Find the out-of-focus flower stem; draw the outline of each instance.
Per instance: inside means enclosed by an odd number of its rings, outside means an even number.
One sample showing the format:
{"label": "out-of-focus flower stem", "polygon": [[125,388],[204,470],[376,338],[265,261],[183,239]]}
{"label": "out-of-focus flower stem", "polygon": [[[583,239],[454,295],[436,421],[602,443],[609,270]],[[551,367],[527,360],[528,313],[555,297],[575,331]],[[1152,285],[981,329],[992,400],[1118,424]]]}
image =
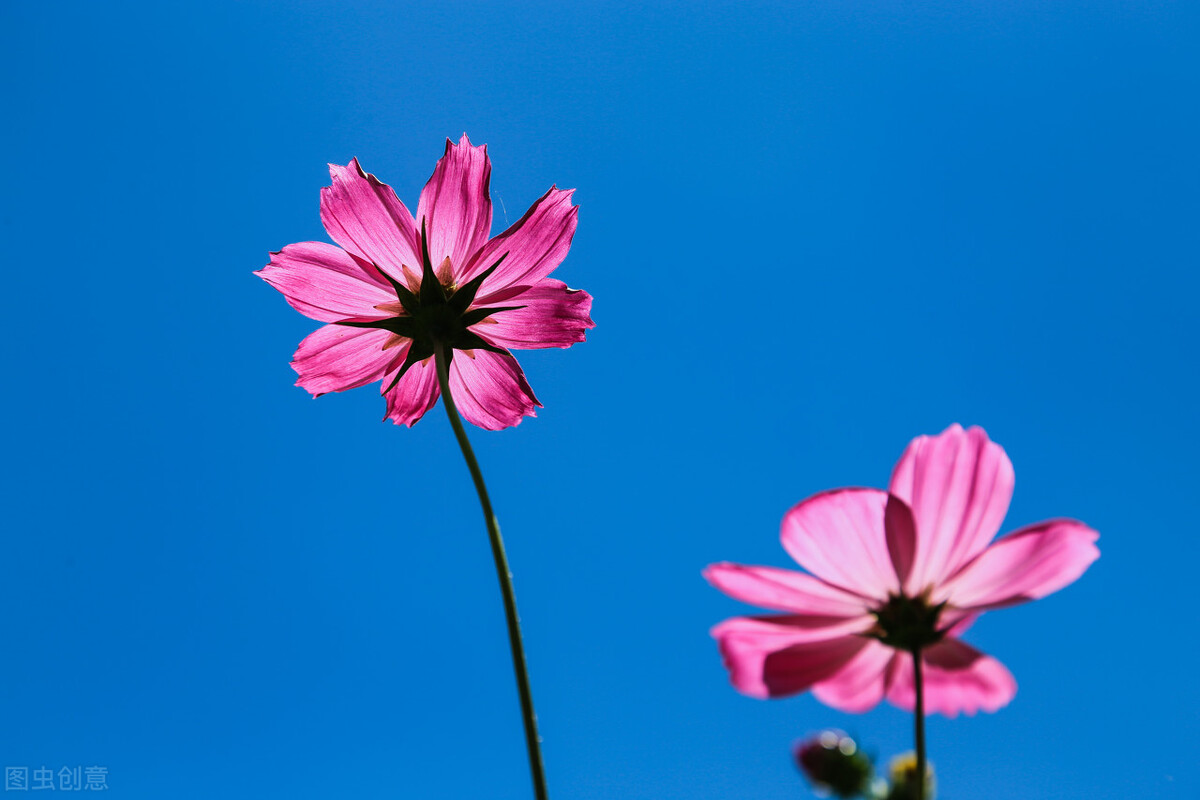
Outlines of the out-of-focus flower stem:
{"label": "out-of-focus flower stem", "polygon": [[924,701],[921,648],[917,646],[912,649],[915,693],[915,745],[917,762],[916,767],[916,800],[925,800],[926,792],[926,757],[924,727]]}
{"label": "out-of-focus flower stem", "polygon": [[441,393],[448,417],[474,482],[484,516],[504,604],[510,646],[522,713],[532,780],[536,800],[548,800],[537,723],[529,681],[512,580],[498,523],[493,511],[481,471],[465,431],[450,391],[446,348],[440,342],[435,348],[435,364]]}

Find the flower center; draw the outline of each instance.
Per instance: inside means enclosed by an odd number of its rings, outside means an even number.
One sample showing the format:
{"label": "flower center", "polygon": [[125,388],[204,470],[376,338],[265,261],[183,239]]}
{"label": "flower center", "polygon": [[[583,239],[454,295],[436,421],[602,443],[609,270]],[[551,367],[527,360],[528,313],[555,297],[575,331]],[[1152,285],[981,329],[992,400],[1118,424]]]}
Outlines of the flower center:
{"label": "flower center", "polygon": [[464,314],[449,302],[453,295],[448,296],[443,288],[432,302],[423,302],[413,309],[410,318],[415,329],[413,338],[444,343],[453,348],[459,343],[467,327],[464,321]]}
{"label": "flower center", "polygon": [[925,596],[913,598],[902,595],[890,595],[886,603],[871,613],[878,619],[876,629],[870,634],[885,644],[900,650],[911,651],[936,643],[944,637],[944,631],[939,631],[937,627],[940,615],[946,603],[931,605]]}
{"label": "flower center", "polygon": [[444,347],[448,357],[456,350],[485,350],[505,354],[506,350],[491,344],[469,328],[499,312],[519,309],[524,306],[470,308],[482,284],[494,272],[507,255],[503,254],[494,264],[461,286],[451,283],[452,269],[447,257],[440,268],[441,276],[434,271],[429,254],[424,222],[422,222],[421,238],[422,248],[422,274],[419,288],[416,293],[375,264],[375,269],[390,282],[397,295],[401,311],[395,316],[378,320],[343,320],[335,324],[353,327],[382,329],[411,340],[404,362],[386,391],[391,389],[412,365],[433,356],[438,346]]}

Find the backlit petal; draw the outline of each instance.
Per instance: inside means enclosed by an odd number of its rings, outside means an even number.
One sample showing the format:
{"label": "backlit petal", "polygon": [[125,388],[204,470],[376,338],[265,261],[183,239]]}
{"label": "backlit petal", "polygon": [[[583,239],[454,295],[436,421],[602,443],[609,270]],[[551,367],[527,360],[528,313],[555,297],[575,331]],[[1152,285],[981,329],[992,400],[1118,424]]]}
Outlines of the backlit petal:
{"label": "backlit petal", "polygon": [[[492,206],[489,195],[490,165],[485,146],[472,146],[465,132],[456,146],[447,138],[445,151],[420,196],[416,221],[418,229],[424,219],[431,262],[437,267],[449,256],[453,271],[460,276],[467,262],[487,242],[492,220]],[[459,284],[466,281],[460,277]]]}
{"label": "backlit petal", "polygon": [[325,322],[330,322],[355,317],[359,318],[384,317],[375,307],[396,300],[395,292],[371,266],[334,245],[320,242],[305,242],[290,245],[271,255],[270,263],[256,274],[282,293],[292,307],[309,317]]}
{"label": "backlit petal", "polygon": [[524,416],[536,416],[534,408],[541,405],[526,380],[522,370],[511,354],[500,354],[482,350],[455,351],[450,368],[450,389],[458,409],[469,422],[485,429],[496,430],[519,424]]}
{"label": "backlit petal", "polygon": [[522,306],[513,310],[501,311],[477,324],[473,329],[490,342],[504,348],[525,349],[558,347],[564,348],[586,339],[586,331],[596,325],[589,316],[593,298],[585,291],[569,289],[565,283],[552,279],[544,279],[535,285],[511,287],[479,300],[471,307],[499,307]]}
{"label": "backlit petal", "polygon": [[804,568],[826,582],[868,598],[885,600],[889,592],[899,589],[886,538],[884,518],[888,494],[880,490],[851,488],[823,492],[800,502],[785,515],[781,531],[782,544],[789,554]]}
{"label": "backlit petal", "polygon": [[[418,230],[410,213],[389,186],[363,171],[357,160],[353,159],[346,167],[330,164],[331,185],[321,190],[320,214],[322,222],[331,238],[349,252],[377,265],[398,281],[409,284],[420,274],[421,265]],[[404,265],[411,270],[406,277]]]}
{"label": "backlit petal", "polygon": [[504,259],[497,269],[482,285],[481,294],[489,294],[511,286],[537,284],[559,266],[566,256],[576,229],[578,209],[571,201],[572,190],[559,190],[553,187],[532,206],[520,220],[485,244],[468,265],[460,281],[468,280],[494,265],[504,255]]}
{"label": "backlit petal", "polygon": [[[925,709],[927,714],[938,713],[951,717],[964,713],[972,715],[981,710],[993,712],[1008,704],[1015,695],[1017,687],[1015,679],[1003,664],[957,639],[947,638],[923,651],[923,676]],[[889,671],[888,700],[900,708],[911,711],[916,706],[911,655],[898,652]]]}
{"label": "backlit petal", "polygon": [[835,617],[862,616],[868,609],[868,603],[862,598],[832,586],[813,576],[794,571],[769,567],[739,565],[725,562],[711,565],[702,574],[712,585],[737,600],[770,609],[797,613]]}
{"label": "backlit petal", "polygon": [[900,585],[905,586],[915,560],[917,541],[915,521],[911,510],[904,501],[894,495],[889,494],[886,502],[885,519],[886,538],[890,558]]}
{"label": "backlit petal", "polygon": [[861,713],[872,709],[883,699],[886,688],[885,680],[888,666],[896,651],[873,639],[867,639],[867,644],[857,655],[832,677],[815,684],[812,688],[815,697],[826,705],[851,713]]}
{"label": "backlit petal", "polygon": [[297,384],[316,396],[358,387],[380,379],[396,351],[382,349],[393,334],[381,330],[356,328],[334,325],[325,325],[304,339],[293,356],[292,366],[299,376]]}
{"label": "backlit petal", "polygon": [[847,628],[846,624],[834,627],[801,617],[749,618],[741,617],[727,620],[713,628],[712,634],[718,641],[720,651],[734,687],[745,694],[758,698],[779,697],[804,691],[816,683],[830,679],[868,645],[869,639],[838,632]]}
{"label": "backlit petal", "polygon": [[1077,580],[1100,553],[1095,545],[1099,533],[1079,522],[1064,519],[1047,521],[1021,529],[996,541],[941,588],[938,596],[961,608],[986,609],[1012,605],[1043,597]]}
{"label": "backlit petal", "polygon": [[911,507],[916,524],[917,544],[913,566],[905,588],[912,593],[919,593],[927,587],[953,575],[955,571],[983,550],[998,531],[1011,499],[1014,481],[1013,467],[1003,449],[989,440],[982,428],[974,427],[966,431],[956,424],[937,436],[921,436],[911,442],[895,468],[889,490]]}
{"label": "backlit petal", "polygon": [[[385,419],[390,419],[396,424],[411,427],[427,412],[435,405],[440,393],[434,361],[432,357],[412,365],[395,386],[385,393],[386,403],[386,412]],[[387,388],[395,378],[395,374],[402,364],[407,350],[406,344],[403,348],[396,348],[398,352],[391,368],[384,377],[382,387]]]}

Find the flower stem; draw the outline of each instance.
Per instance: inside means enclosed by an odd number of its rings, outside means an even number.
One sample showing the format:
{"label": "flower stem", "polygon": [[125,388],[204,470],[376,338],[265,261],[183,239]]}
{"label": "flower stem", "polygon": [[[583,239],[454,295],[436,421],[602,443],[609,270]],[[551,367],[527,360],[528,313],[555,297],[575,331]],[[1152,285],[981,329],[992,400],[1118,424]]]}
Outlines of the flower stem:
{"label": "flower stem", "polygon": [[439,385],[448,417],[472,477],[483,512],[504,604],[510,646],[522,713],[531,774],[536,800],[544,800],[548,798],[535,711],[529,681],[511,573],[506,556],[498,522],[493,512],[482,474],[452,397],[449,384],[447,351],[440,342],[435,348],[435,363]]}
{"label": "flower stem", "polygon": [[912,649],[915,693],[915,727],[916,769],[916,800],[925,800],[926,788],[926,756],[924,726],[924,699],[921,650],[919,646]]}

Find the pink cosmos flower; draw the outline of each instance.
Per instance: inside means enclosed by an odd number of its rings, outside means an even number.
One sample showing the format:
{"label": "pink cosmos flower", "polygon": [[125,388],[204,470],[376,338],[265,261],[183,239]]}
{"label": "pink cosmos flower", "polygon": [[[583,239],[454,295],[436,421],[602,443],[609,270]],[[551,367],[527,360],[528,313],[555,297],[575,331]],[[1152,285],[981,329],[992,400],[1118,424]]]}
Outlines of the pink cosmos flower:
{"label": "pink cosmos flower", "polygon": [[1078,521],[1058,519],[1031,525],[992,542],[1009,507],[1015,472],[1004,451],[977,426],[966,431],[955,424],[939,435],[914,438],[896,466],[888,490],[850,488],[822,492],[794,506],[782,520],[782,546],[807,572],[723,563],[712,565],[704,573],[710,584],[739,600],[786,613],[729,619],[712,629],[736,689],[759,698],[781,697],[811,689],[820,701],[847,712],[864,712],[885,699],[906,710],[914,709],[913,650],[921,652],[926,710],[950,715],[1002,708],[1016,693],[1015,679],[1001,663],[957,638],[982,612],[1041,598],[1075,581],[1099,555],[1096,532]]}
{"label": "pink cosmos flower", "polygon": [[564,260],[576,228],[577,208],[571,202],[572,190],[549,189],[514,225],[491,239],[492,206],[489,196],[490,163],[485,146],[472,146],[465,133],[457,145],[447,140],[445,152],[420,195],[416,220],[389,186],[363,171],[356,158],[345,167],[330,164],[331,185],[321,190],[320,219],[337,246],[319,242],[294,243],[271,255],[270,263],[256,274],[280,291],[297,311],[327,324],[302,341],[292,361],[300,386],[316,396],[380,381],[389,419],[412,427],[436,402],[440,393],[433,356],[435,341],[445,345],[451,356],[449,383],[459,410],[473,425],[492,430],[516,425],[540,405],[510,349],[564,347],[585,340],[586,330],[595,326],[590,317],[592,297],[547,276]]}

